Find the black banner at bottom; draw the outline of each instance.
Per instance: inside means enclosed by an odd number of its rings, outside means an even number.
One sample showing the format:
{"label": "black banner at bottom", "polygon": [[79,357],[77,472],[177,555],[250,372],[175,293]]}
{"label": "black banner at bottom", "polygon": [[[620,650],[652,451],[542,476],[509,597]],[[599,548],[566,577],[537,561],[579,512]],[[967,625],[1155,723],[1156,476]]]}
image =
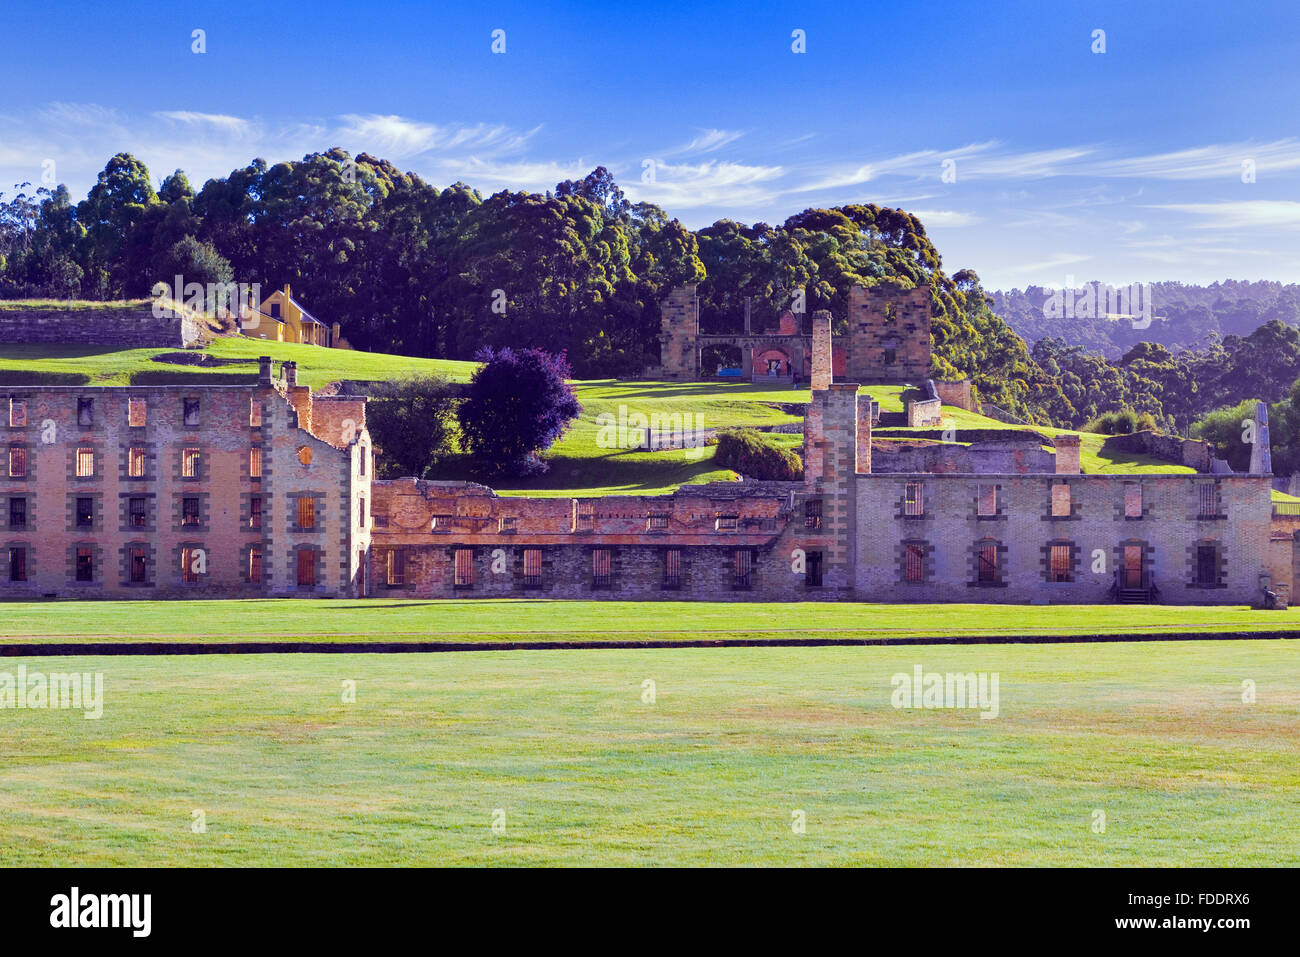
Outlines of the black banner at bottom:
{"label": "black banner at bottom", "polygon": [[1160,870],[665,870],[560,870],[542,874],[532,870],[145,870],[55,869],[0,871],[6,942],[76,936],[81,946],[95,938],[129,945],[158,942],[344,944],[353,939],[374,943],[376,931],[414,934],[459,929],[495,943],[513,932],[534,936],[547,927],[582,939],[611,941],[602,925],[666,945],[677,928],[696,937],[761,938],[780,932],[806,933],[811,923],[820,934],[842,927],[859,940],[883,941],[899,933],[913,940],[937,934],[950,943],[1116,939],[1186,943],[1195,936],[1225,946],[1285,932],[1294,922],[1294,879],[1289,871],[1164,869]]}

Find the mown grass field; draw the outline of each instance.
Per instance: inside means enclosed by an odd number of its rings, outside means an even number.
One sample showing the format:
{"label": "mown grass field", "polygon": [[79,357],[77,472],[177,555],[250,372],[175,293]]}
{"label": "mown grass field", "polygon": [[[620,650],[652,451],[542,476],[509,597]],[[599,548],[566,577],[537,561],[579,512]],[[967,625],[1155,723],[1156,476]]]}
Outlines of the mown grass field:
{"label": "mown grass field", "polygon": [[334,641],[527,641],[747,638],[829,638],[834,639],[1041,635],[1154,634],[1300,630],[1300,611],[1264,612],[1243,606],[934,604],[659,602],[514,600],[468,601],[371,598],[367,599],[271,599],[206,601],[0,602],[0,637],[13,643],[82,640],[118,642],[149,641],[317,640]]}
{"label": "mown grass field", "polygon": [[[715,649],[486,652],[433,655],[286,655],[194,657],[5,659],[0,670],[99,671],[105,676],[103,715],[97,722],[70,711],[0,710],[0,749],[7,759],[0,797],[0,858],[8,865],[875,865],[1294,866],[1300,863],[1300,743],[1294,732],[1300,701],[1300,664],[1291,643],[1237,641],[1049,647]],[[894,709],[890,677],[919,665],[928,672],[997,672],[999,715],[984,721],[976,710]],[[356,682],[356,702],[343,703],[344,681]],[[193,833],[194,811],[203,811],[207,832]],[[795,810],[806,815],[805,833],[792,830]],[[1256,701],[1242,701],[1246,680],[1255,682]]]}

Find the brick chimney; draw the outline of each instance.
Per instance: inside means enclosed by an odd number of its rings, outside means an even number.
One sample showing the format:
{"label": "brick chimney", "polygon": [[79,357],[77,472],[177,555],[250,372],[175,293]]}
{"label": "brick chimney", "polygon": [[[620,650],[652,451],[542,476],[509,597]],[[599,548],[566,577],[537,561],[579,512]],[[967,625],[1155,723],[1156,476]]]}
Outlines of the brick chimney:
{"label": "brick chimney", "polygon": [[292,388],[297,386],[297,375],[296,362],[292,361],[286,361],[282,363],[282,376],[287,387]]}
{"label": "brick chimney", "polygon": [[812,346],[813,352],[812,361],[811,388],[815,391],[825,390],[829,388],[833,380],[832,343],[831,326],[832,317],[828,310],[816,310],[812,317]]}
{"label": "brick chimney", "polygon": [[871,472],[872,418],[873,401],[870,395],[858,395],[857,400],[856,461],[856,472],[862,474]]}
{"label": "brick chimney", "polygon": [[270,356],[259,356],[258,360],[259,366],[259,372],[258,383],[259,387],[268,388],[272,386],[272,360]]}
{"label": "brick chimney", "polygon": [[1062,434],[1053,439],[1056,450],[1056,474],[1079,474],[1081,470],[1081,437],[1077,434]]}

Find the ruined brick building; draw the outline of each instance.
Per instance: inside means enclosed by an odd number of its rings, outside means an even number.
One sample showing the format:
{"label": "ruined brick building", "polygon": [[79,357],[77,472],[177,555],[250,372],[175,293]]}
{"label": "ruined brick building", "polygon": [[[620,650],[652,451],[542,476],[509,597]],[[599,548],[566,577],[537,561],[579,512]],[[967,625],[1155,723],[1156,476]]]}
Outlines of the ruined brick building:
{"label": "ruined brick building", "polygon": [[265,358],[257,383],[244,386],[12,387],[0,436],[6,458],[0,474],[0,598],[347,596],[909,601],[1261,603],[1265,586],[1289,595],[1295,549],[1291,527],[1273,516],[1266,457],[1250,473],[1081,474],[1079,436],[1059,435],[1054,444],[992,449],[955,446],[942,461],[875,452],[876,405],[855,381],[835,381],[830,314],[819,312],[809,338],[812,397],[804,423],[804,478],[800,483],[742,482],[685,486],[671,495],[555,498],[503,497],[476,483],[402,479],[376,482],[363,398],[311,394],[287,362],[277,378]]}
{"label": "ruined brick building", "polygon": [[[906,289],[886,283],[869,288],[854,286],[849,294],[847,335],[835,338],[833,374],[858,383],[917,382],[928,378],[931,361],[931,305],[929,285]],[[650,370],[651,377],[673,380],[695,380],[712,375],[705,367],[704,352],[711,347],[739,356],[740,379],[766,378],[787,379],[793,376],[806,383],[812,371],[813,336],[800,330],[800,321],[789,312],[783,314],[778,330],[755,331],[747,302],[742,332],[731,334],[703,334],[700,329],[700,300],[693,284],[674,288],[661,306],[661,360],[658,368]]]}

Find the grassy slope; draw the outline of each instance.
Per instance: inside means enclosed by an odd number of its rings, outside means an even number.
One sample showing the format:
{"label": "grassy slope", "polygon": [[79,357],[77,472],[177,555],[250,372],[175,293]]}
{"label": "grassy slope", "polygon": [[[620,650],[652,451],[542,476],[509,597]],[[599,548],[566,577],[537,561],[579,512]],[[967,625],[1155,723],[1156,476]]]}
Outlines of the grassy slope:
{"label": "grassy slope", "polygon": [[[1224,866],[1300,864],[1300,743],[1292,731],[1300,699],[1300,667],[1290,643],[1216,642],[1201,645],[529,652],[423,656],[224,656],[216,658],[7,659],[4,668],[104,672],[105,712],[98,722],[69,711],[0,711],[0,751],[6,755],[5,786],[0,793],[0,854],[7,865],[421,865],[738,864]],[[920,665],[929,672],[998,672],[1000,716],[985,721],[973,710],[896,710],[891,705],[891,676]],[[1258,682],[1258,702],[1242,703],[1243,678]],[[356,702],[341,703],[342,680],[357,681]],[[206,813],[207,833],[191,833],[194,810]],[[806,813],[806,834],[791,833],[795,809]],[[494,809],[505,810],[505,833],[491,830]],[[646,679],[657,685],[654,704],[641,701]],[[1106,814],[1103,834],[1091,828],[1098,809]]]}
{"label": "grassy slope", "polygon": [[[665,494],[685,483],[735,479],[734,473],[713,467],[713,448],[653,452],[599,447],[597,417],[606,412],[617,417],[621,405],[630,413],[652,414],[691,413],[704,428],[770,425],[799,422],[799,417],[783,411],[779,406],[809,402],[808,390],[740,383],[619,382],[607,380],[575,383],[585,413],[550,452],[551,471],[532,480],[498,483],[503,494],[554,495]],[[153,349],[116,350],[70,345],[0,345],[0,383],[6,371],[29,377],[51,374],[82,375],[95,385],[122,385],[147,377],[171,376],[175,381],[220,382],[222,376],[255,374],[258,354],[298,361],[300,381],[317,388],[335,380],[383,381],[415,375],[442,375],[463,383],[472,375],[474,363],[414,358],[224,337],[207,349],[215,358],[243,360],[235,364],[204,368],[158,363],[152,357],[173,350]],[[1102,436],[1085,435],[1082,456],[1084,470],[1091,473],[1191,472],[1187,468],[1134,454],[1101,455]],[[896,386],[863,387],[887,413],[902,411],[902,387]],[[956,427],[1006,428],[1002,423],[959,409],[946,409],[945,414]],[[471,478],[476,476],[463,462],[452,460],[440,478]],[[1042,429],[1048,436],[1064,430]]]}
{"label": "grassy slope", "polygon": [[1017,635],[1278,630],[1300,629],[1296,614],[1262,612],[1242,606],[990,605],[968,604],[931,605],[843,603],[781,603],[570,601],[522,600],[466,601],[397,598],[355,600],[239,600],[176,602],[7,602],[0,605],[0,637],[47,642],[66,636],[108,641],[281,639],[360,640],[489,640],[497,636],[541,642],[575,638],[586,640],[716,638],[753,636],[838,638],[967,635]]}

